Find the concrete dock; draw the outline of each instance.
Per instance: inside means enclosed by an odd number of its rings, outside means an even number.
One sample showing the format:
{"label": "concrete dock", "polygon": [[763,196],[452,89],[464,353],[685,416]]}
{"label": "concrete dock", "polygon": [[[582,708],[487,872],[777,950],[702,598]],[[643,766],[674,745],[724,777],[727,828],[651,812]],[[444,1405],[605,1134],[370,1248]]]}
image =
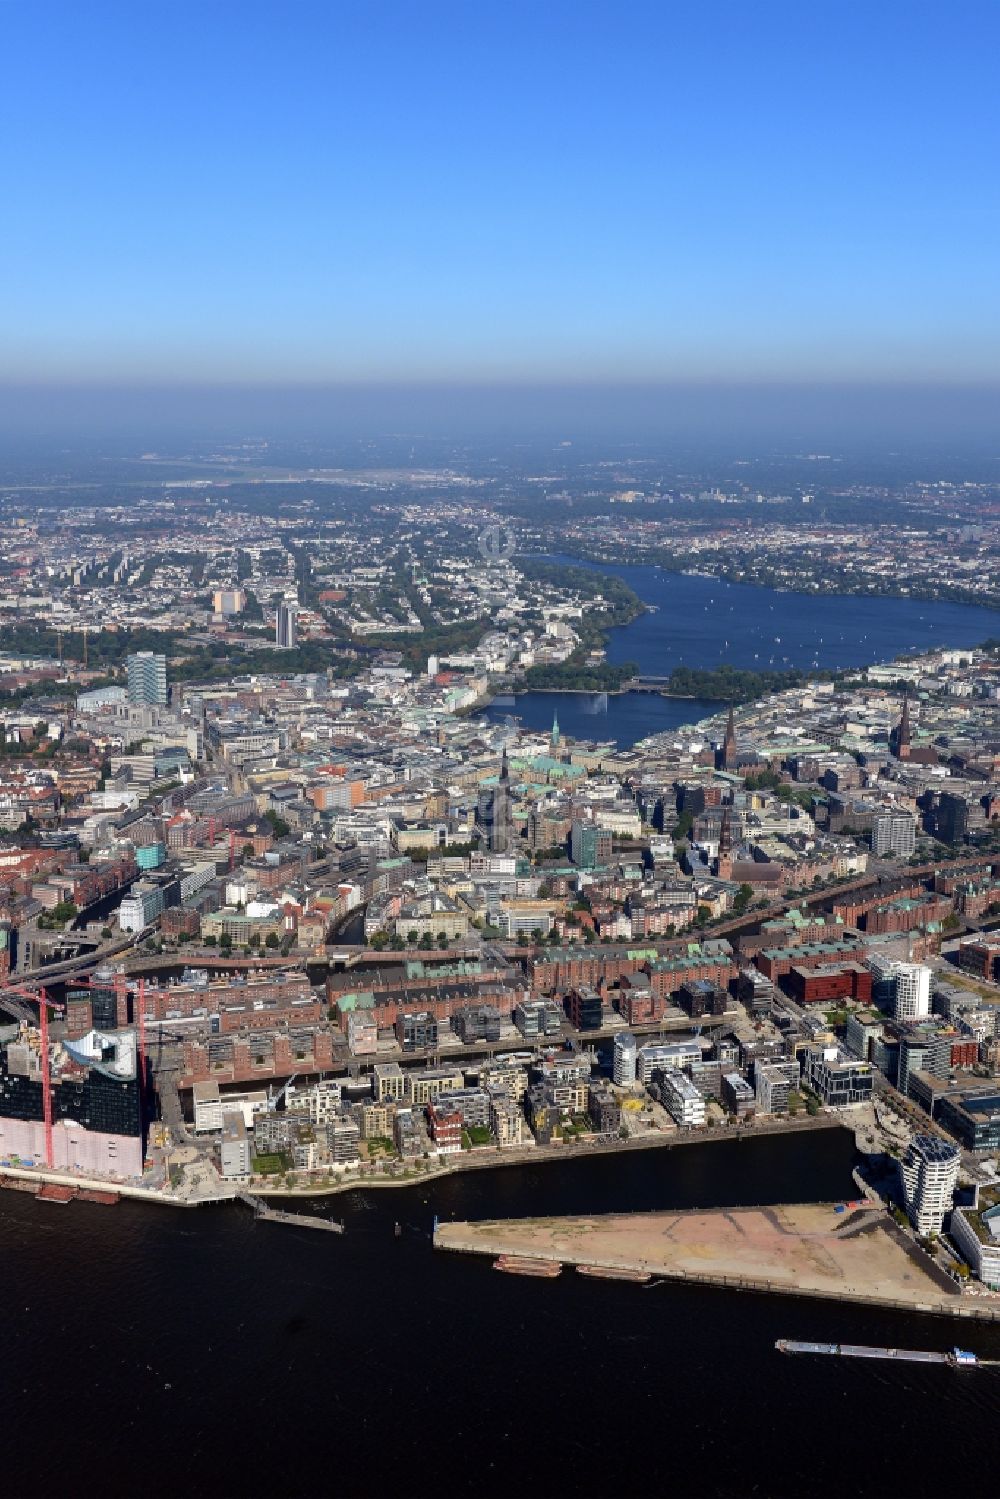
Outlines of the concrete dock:
{"label": "concrete dock", "polygon": [[435,1248],[475,1254],[510,1255],[733,1288],[866,1302],[911,1311],[1000,1320],[1000,1303],[962,1295],[958,1287],[903,1235],[883,1208],[865,1202],[846,1209],[844,1204],[812,1204],[718,1210],[437,1224],[434,1236]]}

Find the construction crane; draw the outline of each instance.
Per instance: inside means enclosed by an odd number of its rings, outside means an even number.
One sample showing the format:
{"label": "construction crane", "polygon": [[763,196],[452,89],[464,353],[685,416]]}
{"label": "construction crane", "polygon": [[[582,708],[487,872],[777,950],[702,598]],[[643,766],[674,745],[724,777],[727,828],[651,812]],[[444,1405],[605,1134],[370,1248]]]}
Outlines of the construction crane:
{"label": "construction crane", "polygon": [[298,1074],[293,1074],[276,1094],[272,1095],[269,1090],[267,1102],[267,1108],[268,1112],[272,1112],[276,1111],[277,1107],[297,1078]]}
{"label": "construction crane", "polygon": [[236,836],[235,830],[230,826],[229,833],[229,871],[232,872],[235,868],[235,858]]}
{"label": "construction crane", "polygon": [[53,1169],[53,1122],[52,1089],[49,1050],[48,1007],[64,1012],[64,1006],[50,998],[44,987],[30,988],[25,985],[4,985],[0,990],[0,1007],[5,1007],[5,997],[17,995],[38,1004],[39,1013],[40,1049],[45,1150],[45,1162],[48,1169]]}

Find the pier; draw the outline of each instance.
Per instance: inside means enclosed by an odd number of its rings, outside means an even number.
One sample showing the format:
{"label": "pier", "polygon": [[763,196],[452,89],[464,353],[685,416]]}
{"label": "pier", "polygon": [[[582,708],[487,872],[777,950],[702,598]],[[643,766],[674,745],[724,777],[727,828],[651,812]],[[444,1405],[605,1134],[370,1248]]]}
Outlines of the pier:
{"label": "pier", "polygon": [[237,1199],[253,1209],[255,1218],[266,1221],[287,1224],[341,1234],[345,1232],[344,1224],[336,1220],[314,1215],[289,1212],[271,1207],[260,1199],[249,1194],[240,1193]]}
{"label": "pier", "polygon": [[557,1263],[606,1272],[643,1284],[669,1282],[709,1285],[721,1288],[871,1304],[906,1311],[990,1321],[1000,1320],[1000,1301],[965,1295],[919,1248],[911,1243],[879,1204],[856,1201],[852,1203],[800,1204],[723,1209],[465,1222],[436,1222],[432,1241],[436,1250]]}

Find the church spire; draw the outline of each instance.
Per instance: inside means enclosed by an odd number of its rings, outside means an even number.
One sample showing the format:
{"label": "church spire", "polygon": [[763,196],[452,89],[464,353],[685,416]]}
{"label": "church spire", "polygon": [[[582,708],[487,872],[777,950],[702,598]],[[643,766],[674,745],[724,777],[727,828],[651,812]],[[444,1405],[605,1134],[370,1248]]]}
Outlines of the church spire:
{"label": "church spire", "polygon": [[908,692],[904,692],[903,701],[900,720],[894,731],[891,747],[898,759],[907,760],[910,756],[912,739],[910,721]]}
{"label": "church spire", "polygon": [[550,741],[553,748],[559,747],[560,742],[560,732],[556,710],[554,710]]}
{"label": "church spire", "polygon": [[723,741],[720,768],[727,770],[735,770],[737,765],[737,755],[735,721],[733,704],[730,702],[728,717]]}

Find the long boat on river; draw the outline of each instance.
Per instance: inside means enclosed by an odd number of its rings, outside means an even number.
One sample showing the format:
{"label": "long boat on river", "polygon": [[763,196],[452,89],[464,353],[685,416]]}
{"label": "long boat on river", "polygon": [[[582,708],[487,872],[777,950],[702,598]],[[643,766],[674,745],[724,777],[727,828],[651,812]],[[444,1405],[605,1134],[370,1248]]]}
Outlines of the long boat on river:
{"label": "long boat on river", "polygon": [[775,1344],[776,1351],[792,1354],[812,1354],[874,1360],[887,1360],[901,1362],[925,1364],[942,1364],[954,1367],[976,1367],[981,1363],[976,1354],[956,1347],[947,1352],[929,1351],[837,1343],[808,1342],[780,1339]]}

